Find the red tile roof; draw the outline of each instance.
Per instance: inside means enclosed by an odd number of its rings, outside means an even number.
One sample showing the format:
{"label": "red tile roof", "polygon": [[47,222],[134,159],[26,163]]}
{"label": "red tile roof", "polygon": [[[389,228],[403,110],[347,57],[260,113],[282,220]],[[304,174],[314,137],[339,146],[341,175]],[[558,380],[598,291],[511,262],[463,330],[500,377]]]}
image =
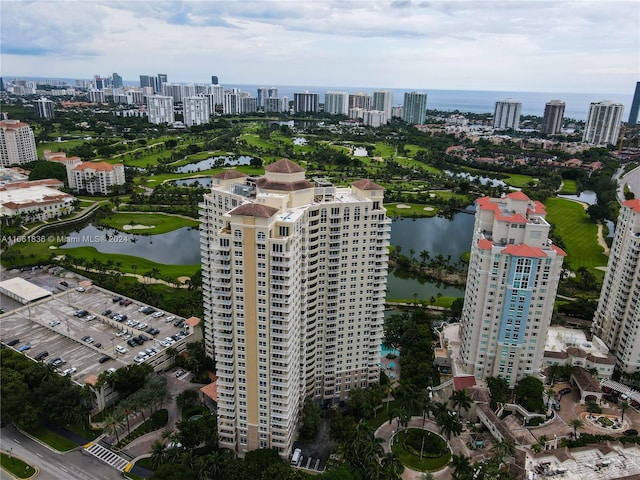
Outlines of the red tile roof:
{"label": "red tile roof", "polygon": [[493,242],[491,240],[485,239],[480,239],[478,242],[478,248],[482,250],[491,250],[493,246]]}
{"label": "red tile roof", "polygon": [[113,171],[117,165],[112,165],[105,162],[82,162],[72,170],[85,170],[90,169],[98,171]]}
{"label": "red tile roof", "polygon": [[279,210],[276,208],[265,205],[254,203],[247,203],[237,207],[229,212],[230,215],[237,215],[257,217],[269,218],[276,214]]}
{"label": "red tile roof", "polygon": [[193,316],[185,320],[185,324],[189,325],[190,327],[194,327],[200,324],[200,318]]}
{"label": "red tile roof", "polygon": [[266,166],[265,167],[265,171],[273,173],[298,173],[306,171],[302,167],[288,159],[284,158]]}
{"label": "red tile roof", "polygon": [[294,191],[306,189],[313,188],[313,184],[307,180],[302,180],[295,182],[288,183],[282,182],[274,182],[262,177],[256,181],[256,185],[261,189],[265,190],[286,191]]}
{"label": "red tile roof", "polygon": [[637,213],[640,213],[640,199],[631,199],[633,200],[628,200],[624,202],[623,203],[624,206],[628,207]]}
{"label": "red tile roof", "polygon": [[470,388],[476,385],[475,376],[471,375],[460,375],[453,378],[454,390],[457,391]]}
{"label": "red tile roof", "polygon": [[352,183],[352,187],[353,186],[361,190],[367,191],[376,190],[384,190],[384,187],[381,186],[368,179],[363,179]]}
{"label": "red tile roof", "polygon": [[205,386],[200,388],[200,391],[206,396],[212,400],[217,403],[218,401],[218,387],[217,383],[218,377],[214,377],[216,378],[209,384]]}
{"label": "red tile roof", "polygon": [[516,200],[529,201],[530,199],[527,195],[520,191],[516,191],[508,194],[507,197],[513,200]]}
{"label": "red tile roof", "polygon": [[504,249],[502,253],[507,254],[518,257],[522,257],[541,258],[547,257],[547,254],[540,248],[532,247],[523,243],[518,245],[509,245]]}
{"label": "red tile roof", "polygon": [[213,175],[213,178],[223,180],[227,180],[246,177],[249,176],[245,174],[234,169],[229,169],[217,174]]}
{"label": "red tile roof", "polygon": [[552,249],[556,252],[557,255],[561,256],[565,256],[567,255],[565,251],[559,247],[555,245],[552,245]]}

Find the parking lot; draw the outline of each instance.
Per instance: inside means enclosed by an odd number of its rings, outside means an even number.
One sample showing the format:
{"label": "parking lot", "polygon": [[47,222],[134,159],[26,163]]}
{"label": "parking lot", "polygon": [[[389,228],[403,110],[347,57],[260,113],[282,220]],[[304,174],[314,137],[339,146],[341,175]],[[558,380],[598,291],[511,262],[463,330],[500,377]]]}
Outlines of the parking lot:
{"label": "parking lot", "polygon": [[[167,357],[161,354],[170,346],[176,347],[189,341],[192,330],[188,325],[176,326],[182,319],[168,313],[160,312],[146,314],[138,310],[147,306],[126,298],[119,298],[114,302],[114,294],[86,282],[60,279],[54,276],[42,273],[36,276],[38,281],[28,280],[52,291],[51,285],[55,283],[57,292],[51,297],[11,311],[1,316],[0,337],[5,344],[17,340],[13,348],[24,349],[27,344],[31,346],[22,352],[33,359],[44,352],[49,352],[41,361],[50,362],[59,357],[65,362],[57,367],[60,372],[70,369],[76,369],[68,372],[74,380],[82,383],[88,378],[110,368],[119,368],[129,364],[146,362],[155,367]],[[133,338],[139,338],[141,334],[148,340],[140,345],[132,343]],[[111,318],[115,313],[128,316],[124,321]],[[60,281],[65,281],[69,287],[58,286]],[[86,311],[85,315],[79,316],[78,311]]]}

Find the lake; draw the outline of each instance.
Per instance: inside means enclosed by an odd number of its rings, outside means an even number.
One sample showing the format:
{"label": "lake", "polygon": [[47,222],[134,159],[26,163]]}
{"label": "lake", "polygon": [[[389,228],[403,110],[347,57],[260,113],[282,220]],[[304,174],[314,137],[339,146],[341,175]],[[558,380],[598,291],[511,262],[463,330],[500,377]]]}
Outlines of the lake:
{"label": "lake", "polygon": [[177,265],[187,265],[200,264],[199,235],[199,228],[185,227],[166,233],[154,235],[145,235],[121,232],[110,228],[96,227],[91,223],[78,230],[68,234],[66,244],[60,247],[64,249],[86,246],[93,247],[101,253],[110,253],[135,256],[143,258],[159,263]]}
{"label": "lake", "polygon": [[171,182],[173,184],[177,186],[196,187],[211,187],[212,183],[212,177],[199,177],[197,178],[187,178],[175,180]]}
{"label": "lake", "polygon": [[194,173],[199,171],[228,166],[232,166],[249,165],[252,157],[248,156],[240,156],[238,157],[228,156],[209,157],[208,159],[178,167],[175,171],[177,173]]}

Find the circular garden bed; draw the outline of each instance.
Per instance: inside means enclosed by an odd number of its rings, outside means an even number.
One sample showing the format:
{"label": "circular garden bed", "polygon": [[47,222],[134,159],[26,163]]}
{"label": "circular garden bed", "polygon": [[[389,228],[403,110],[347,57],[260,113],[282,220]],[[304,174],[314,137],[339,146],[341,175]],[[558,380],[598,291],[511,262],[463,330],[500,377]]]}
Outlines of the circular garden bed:
{"label": "circular garden bed", "polygon": [[415,428],[410,428],[405,431],[400,431],[395,435],[392,450],[399,458],[404,465],[414,470],[423,472],[430,471],[430,472],[437,471],[447,466],[451,457],[451,452],[444,438],[432,432]]}

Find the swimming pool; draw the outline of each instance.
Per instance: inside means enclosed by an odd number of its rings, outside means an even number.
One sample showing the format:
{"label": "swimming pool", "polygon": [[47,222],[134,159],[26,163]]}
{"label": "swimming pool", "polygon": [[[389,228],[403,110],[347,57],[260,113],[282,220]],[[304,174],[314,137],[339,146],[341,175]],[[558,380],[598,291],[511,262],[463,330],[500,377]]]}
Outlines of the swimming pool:
{"label": "swimming pool", "polygon": [[380,357],[384,357],[389,354],[392,354],[397,356],[400,352],[396,349],[390,348],[385,346],[384,344],[380,344]]}

